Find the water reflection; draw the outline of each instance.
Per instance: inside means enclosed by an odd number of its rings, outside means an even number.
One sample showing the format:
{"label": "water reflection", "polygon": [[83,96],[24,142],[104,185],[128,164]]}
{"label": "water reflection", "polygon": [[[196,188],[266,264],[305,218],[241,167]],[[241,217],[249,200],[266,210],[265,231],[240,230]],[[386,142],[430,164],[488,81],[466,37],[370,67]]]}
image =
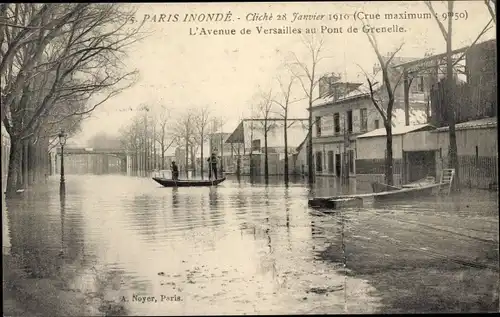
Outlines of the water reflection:
{"label": "water reflection", "polygon": [[217,209],[218,203],[217,187],[210,187],[209,190],[209,197],[210,205],[211,209]]}
{"label": "water reflection", "polygon": [[171,189],[172,197],[172,206],[173,210],[176,210],[178,208],[179,204],[178,193],[179,189],[176,187],[175,187]]}
{"label": "water reflection", "polygon": [[[242,178],[239,183],[229,178],[222,186],[203,188],[161,188],[149,180],[122,176],[74,176],[67,179],[65,197],[57,202],[57,181],[51,180],[45,193],[31,196],[22,201],[10,202],[8,215],[12,252],[20,255],[31,276],[38,278],[63,276],[68,289],[77,289],[98,301],[95,313],[143,315],[187,314],[292,313],[337,313],[374,312],[380,303],[367,281],[338,270],[345,262],[349,270],[356,263],[375,258],[380,268],[385,262],[384,250],[370,243],[381,242],[389,235],[418,247],[424,220],[435,227],[456,226],[456,231],[473,221],[477,238],[490,239],[493,232],[498,232],[498,220],[492,217],[492,207],[483,202],[492,201],[492,197],[481,196],[482,202],[460,203],[461,212],[449,213],[454,202],[429,200],[407,205],[399,204],[377,208],[345,211],[328,215],[313,215],[307,207],[308,186],[291,182],[287,188],[270,179],[269,186],[251,186]],[[130,299],[132,294],[181,296],[182,301],[151,305],[130,301],[122,304],[118,299],[124,296]],[[459,248],[464,243],[455,239],[447,239],[448,249],[466,256]],[[329,251],[328,260],[336,263],[325,262],[319,255]],[[340,190],[337,186],[323,191]],[[435,242],[425,240],[427,247]],[[438,211],[436,203],[444,204]],[[475,248],[482,249],[478,241]]]}
{"label": "water reflection", "polygon": [[65,201],[66,199],[65,194],[61,194],[60,197],[60,204],[61,224],[61,245],[60,256],[63,256],[64,254],[64,229],[65,209]]}

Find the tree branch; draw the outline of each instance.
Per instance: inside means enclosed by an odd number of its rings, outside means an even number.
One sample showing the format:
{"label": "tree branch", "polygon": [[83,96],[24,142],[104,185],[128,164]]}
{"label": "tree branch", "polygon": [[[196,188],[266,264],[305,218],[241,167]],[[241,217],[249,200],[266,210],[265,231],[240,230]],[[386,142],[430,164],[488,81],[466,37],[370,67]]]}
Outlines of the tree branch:
{"label": "tree branch", "polygon": [[443,24],[439,19],[438,16],[433,7],[431,1],[424,1],[432,15],[436,21],[445,40],[447,40],[448,36],[448,34]]}

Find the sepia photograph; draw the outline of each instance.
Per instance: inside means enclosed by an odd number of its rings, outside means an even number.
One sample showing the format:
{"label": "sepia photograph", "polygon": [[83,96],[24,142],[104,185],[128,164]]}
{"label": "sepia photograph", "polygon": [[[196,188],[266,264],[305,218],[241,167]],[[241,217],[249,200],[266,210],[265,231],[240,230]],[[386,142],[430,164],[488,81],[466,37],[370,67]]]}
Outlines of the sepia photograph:
{"label": "sepia photograph", "polygon": [[219,2],[97,3],[0,3],[0,68],[3,316],[133,316],[482,313],[500,313],[497,92],[496,0],[444,1]]}

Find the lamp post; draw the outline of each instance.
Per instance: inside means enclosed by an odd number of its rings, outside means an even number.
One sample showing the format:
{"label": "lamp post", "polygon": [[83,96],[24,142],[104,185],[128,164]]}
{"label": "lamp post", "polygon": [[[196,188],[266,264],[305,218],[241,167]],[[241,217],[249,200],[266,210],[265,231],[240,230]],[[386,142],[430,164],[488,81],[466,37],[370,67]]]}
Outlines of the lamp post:
{"label": "lamp post", "polygon": [[60,183],[60,192],[63,192],[65,189],[64,167],[64,146],[66,142],[67,135],[66,134],[62,129],[59,134],[58,134],[60,146],[61,146],[61,164]]}

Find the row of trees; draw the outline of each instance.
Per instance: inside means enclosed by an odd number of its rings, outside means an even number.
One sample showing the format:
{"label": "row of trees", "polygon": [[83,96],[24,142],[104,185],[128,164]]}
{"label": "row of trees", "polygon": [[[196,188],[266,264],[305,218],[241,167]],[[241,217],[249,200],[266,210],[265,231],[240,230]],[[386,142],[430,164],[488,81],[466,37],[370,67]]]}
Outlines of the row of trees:
{"label": "row of trees", "polygon": [[176,148],[182,149],[184,162],[176,162],[184,171],[187,177],[187,170],[191,169],[195,176],[197,170],[196,161],[196,154],[201,151],[200,175],[204,178],[204,146],[212,134],[222,130],[224,122],[223,118],[214,116],[209,106],[198,108],[190,108],[177,113],[163,104],[157,107],[145,106],[141,107],[142,111],[135,116],[129,125],[123,127],[120,132],[120,139],[123,148],[135,157],[133,169],[137,171],[144,171],[148,172],[157,169],[165,170],[171,168],[166,163],[166,154]]}
{"label": "row of trees", "polygon": [[[1,120],[9,135],[11,147],[7,183],[7,193],[12,195],[20,186],[27,186],[29,182],[24,175],[33,170],[42,170],[46,168],[40,157],[47,157],[47,150],[61,128],[71,135],[78,130],[81,121],[100,105],[130,86],[135,82],[137,71],[127,69],[124,64],[127,48],[144,37],[140,32],[141,25],[133,25],[128,22],[135,12],[126,6],[117,4],[63,4],[8,3],[0,5],[0,42]],[[40,151],[30,151],[29,147],[41,146]]]}

